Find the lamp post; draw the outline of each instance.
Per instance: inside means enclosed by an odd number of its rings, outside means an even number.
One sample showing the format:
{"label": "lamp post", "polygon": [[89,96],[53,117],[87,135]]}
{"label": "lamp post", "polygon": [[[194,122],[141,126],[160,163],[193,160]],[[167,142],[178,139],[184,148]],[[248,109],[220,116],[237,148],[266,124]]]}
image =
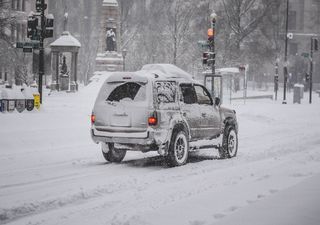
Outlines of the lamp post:
{"label": "lamp post", "polygon": [[289,0],[287,0],[286,5],[286,24],[285,41],[285,48],[284,65],[283,69],[284,79],[284,87],[283,100],[282,104],[287,104],[286,99],[287,80],[288,76],[288,64],[287,60],[288,42],[288,23],[289,5]]}
{"label": "lamp post", "polygon": [[274,81],[275,100],[277,101],[278,90],[279,74],[279,63],[280,59],[278,57],[276,60],[275,70]]}
{"label": "lamp post", "polygon": [[122,50],[123,62],[123,71],[125,71],[125,59],[127,52],[127,50],[125,49]]}

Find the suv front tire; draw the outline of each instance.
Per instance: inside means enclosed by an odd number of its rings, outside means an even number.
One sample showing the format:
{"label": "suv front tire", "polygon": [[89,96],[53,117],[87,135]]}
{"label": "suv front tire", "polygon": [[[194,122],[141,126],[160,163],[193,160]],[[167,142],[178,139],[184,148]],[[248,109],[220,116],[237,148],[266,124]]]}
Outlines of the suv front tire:
{"label": "suv front tire", "polygon": [[231,158],[236,156],[238,148],[238,136],[235,127],[232,125],[227,125],[224,130],[222,145],[219,149],[219,154],[221,159]]}

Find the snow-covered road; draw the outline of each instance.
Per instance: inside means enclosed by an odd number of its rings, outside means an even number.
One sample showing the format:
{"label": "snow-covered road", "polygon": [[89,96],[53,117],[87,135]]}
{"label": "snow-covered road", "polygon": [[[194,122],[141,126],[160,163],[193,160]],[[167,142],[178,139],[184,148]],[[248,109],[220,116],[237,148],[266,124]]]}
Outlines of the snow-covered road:
{"label": "snow-covered road", "polygon": [[262,221],[266,224],[320,224],[320,101],[320,97],[314,96],[315,104],[287,105],[269,100],[257,101],[250,101],[245,105],[240,102],[234,105],[240,125],[238,157],[228,160],[218,160],[216,150],[209,149],[193,153],[187,165],[175,168],[167,167],[162,158],[155,153],[147,153],[129,152],[121,164],[106,163],[100,153],[100,147],[91,141],[89,133],[89,121],[92,105],[100,83],[95,81],[90,86],[75,94],[54,93],[44,98],[44,105],[40,112],[0,114],[0,224],[57,224],[61,225],[86,224],[135,225],[154,224],[195,225],[228,224],[257,224]]}

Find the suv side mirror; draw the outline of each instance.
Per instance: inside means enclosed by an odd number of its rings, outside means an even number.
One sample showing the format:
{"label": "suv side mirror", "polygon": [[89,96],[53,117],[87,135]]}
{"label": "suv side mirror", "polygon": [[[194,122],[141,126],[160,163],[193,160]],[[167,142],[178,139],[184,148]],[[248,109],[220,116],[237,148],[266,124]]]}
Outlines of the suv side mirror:
{"label": "suv side mirror", "polygon": [[220,98],[216,97],[215,96],[214,103],[216,106],[220,106],[221,102]]}

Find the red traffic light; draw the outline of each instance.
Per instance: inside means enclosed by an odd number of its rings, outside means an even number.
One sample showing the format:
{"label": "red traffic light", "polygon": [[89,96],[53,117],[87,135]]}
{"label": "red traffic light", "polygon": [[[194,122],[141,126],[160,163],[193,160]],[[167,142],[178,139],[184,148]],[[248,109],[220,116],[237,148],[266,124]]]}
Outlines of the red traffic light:
{"label": "red traffic light", "polygon": [[208,38],[210,38],[214,36],[215,32],[215,30],[211,28],[209,28],[207,32]]}

